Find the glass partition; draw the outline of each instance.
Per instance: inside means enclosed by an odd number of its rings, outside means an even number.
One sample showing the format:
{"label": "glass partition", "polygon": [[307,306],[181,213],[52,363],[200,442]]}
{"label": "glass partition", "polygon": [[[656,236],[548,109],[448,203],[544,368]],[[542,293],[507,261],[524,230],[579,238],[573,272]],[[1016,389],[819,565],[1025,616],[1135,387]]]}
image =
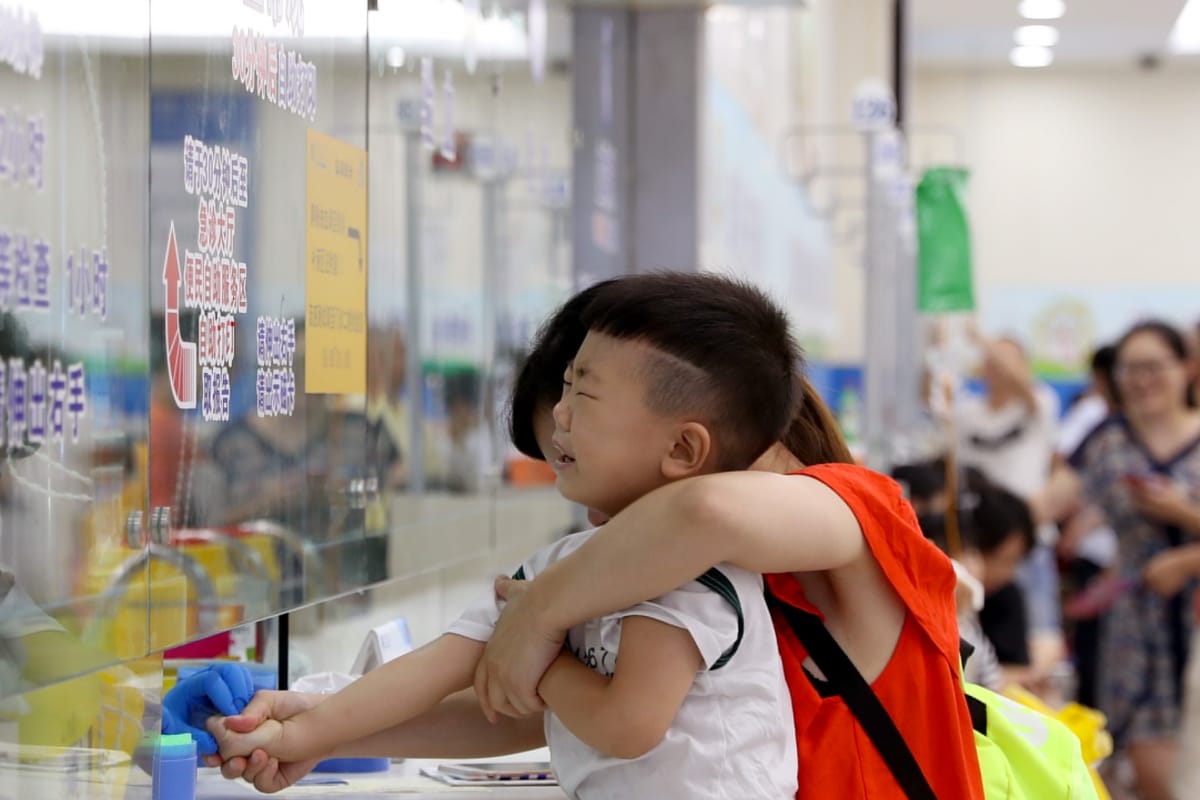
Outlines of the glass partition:
{"label": "glass partition", "polygon": [[125,0],[114,5],[58,0],[0,5],[0,285],[0,584],[9,600],[0,621],[27,619],[62,628],[85,646],[42,676],[28,675],[20,655],[5,656],[3,695],[165,649],[169,658],[246,654],[232,639],[201,641],[248,622],[371,585],[495,553],[498,546],[530,549],[566,527],[570,518],[545,465],[514,453],[507,436],[507,395],[531,333],[573,287],[567,221],[571,194],[570,17],[565,7],[523,0],[490,6],[434,0],[349,4],[336,0]]}
{"label": "glass partition", "polygon": [[105,797],[149,782],[149,775],[132,770],[132,753],[145,732],[158,727],[157,708],[142,693],[161,680],[160,666],[136,661],[147,652],[147,561],[143,533],[148,449],[146,228],[148,212],[148,1],[120,3],[120,14],[98,15],[99,4],[56,1],[0,4],[0,563],[0,795],[11,797],[76,796],[82,774],[94,768],[106,778]]}
{"label": "glass partition", "polygon": [[[374,228],[370,301],[374,386],[388,396],[370,402],[392,425],[404,456],[387,505],[389,524],[388,577],[407,575],[478,557],[507,537],[542,543],[567,524],[567,506],[552,492],[552,476],[544,466],[516,454],[507,439],[507,404],[511,381],[531,333],[572,286],[565,218],[569,202],[570,131],[569,16],[565,8],[525,2],[495,4],[481,13],[477,4],[382,4],[371,20],[371,214]],[[447,27],[461,26],[463,36],[437,39],[430,23],[441,15]],[[538,507],[538,514],[507,513],[515,493],[523,510]]]}
{"label": "glass partition", "polygon": [[566,528],[571,518],[544,465],[514,453],[507,436],[507,395],[532,331],[572,287],[567,228],[571,142],[568,13],[538,0],[489,6],[438,0],[351,5],[339,0],[124,0],[0,3],[0,555],[0,795],[118,797],[150,789],[136,745],[160,729],[160,699],[181,659],[262,656],[245,623],[342,596],[332,615],[379,613],[363,588],[424,572],[461,595],[472,577],[519,558]]}
{"label": "glass partition", "polygon": [[37,686],[146,653],[146,570],[140,524],[144,502],[147,448],[146,253],[148,2],[125,3],[122,17],[102,25],[96,15],[65,1],[0,6],[0,318],[0,623],[6,644],[0,651],[0,697],[14,696]]}
{"label": "glass partition", "polygon": [[149,640],[155,650],[365,584],[374,578],[364,541],[367,511],[398,454],[366,419],[368,226],[367,212],[366,103],[367,8],[334,0],[295,2],[154,0],[151,17],[150,90],[149,339],[151,352],[149,530],[151,563]]}

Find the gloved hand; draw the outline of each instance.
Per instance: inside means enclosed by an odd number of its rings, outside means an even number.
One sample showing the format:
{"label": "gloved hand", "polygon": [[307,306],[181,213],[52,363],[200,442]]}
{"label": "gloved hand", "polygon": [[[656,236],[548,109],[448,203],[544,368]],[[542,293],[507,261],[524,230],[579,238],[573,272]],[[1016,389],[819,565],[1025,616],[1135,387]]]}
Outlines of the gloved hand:
{"label": "gloved hand", "polygon": [[197,752],[201,755],[215,755],[218,749],[215,739],[205,729],[206,719],[216,714],[231,716],[240,714],[255,693],[250,671],[242,665],[230,661],[211,665],[177,683],[164,697],[162,705],[164,734],[190,733],[197,744]]}

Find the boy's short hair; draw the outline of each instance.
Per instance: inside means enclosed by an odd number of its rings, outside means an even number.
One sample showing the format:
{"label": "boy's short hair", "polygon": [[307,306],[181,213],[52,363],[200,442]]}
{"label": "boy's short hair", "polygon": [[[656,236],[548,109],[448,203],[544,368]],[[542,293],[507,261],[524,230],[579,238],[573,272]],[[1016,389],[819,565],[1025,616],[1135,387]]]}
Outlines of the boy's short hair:
{"label": "boy's short hair", "polygon": [[1003,488],[994,485],[978,494],[978,501],[971,512],[977,533],[977,545],[980,552],[986,555],[996,550],[1015,533],[1021,535],[1026,553],[1032,551],[1036,543],[1036,527],[1028,504],[1018,496]]}
{"label": "boy's short hair", "polygon": [[585,329],[621,340],[642,342],[658,352],[643,365],[647,405],[658,414],[697,414],[713,433],[718,470],[744,469],[784,435],[799,403],[799,386],[796,375],[801,366],[801,350],[790,334],[787,316],[764,292],[745,282],[712,273],[655,272],[629,276],[611,282],[583,308],[582,319]]}
{"label": "boy's short hair", "polygon": [[534,419],[539,406],[552,406],[562,397],[564,369],[576,355],[587,333],[587,328],[582,320],[582,311],[595,296],[614,281],[606,280],[584,289],[566,302],[544,322],[532,340],[529,352],[522,362],[514,381],[508,412],[508,424],[511,441],[522,454],[537,460],[545,460],[534,434]]}
{"label": "boy's short hair", "polygon": [[[1026,553],[1031,552],[1036,543],[1036,527],[1027,503],[1015,494],[993,484],[982,484],[971,490],[970,501],[957,513],[959,542],[964,550],[976,550],[985,556],[994,552],[1014,535],[1020,536]],[[918,516],[918,522],[923,534],[943,551],[948,553],[948,534],[946,528],[946,513],[930,512]]]}
{"label": "boy's short hair", "polygon": [[[924,536],[939,548],[943,552],[949,554],[949,538],[946,514],[940,511],[932,511],[918,515],[918,524]],[[959,512],[958,517],[958,535],[961,548],[968,551],[978,549],[978,535],[969,512]]]}
{"label": "boy's short hair", "polygon": [[909,464],[900,464],[892,468],[891,477],[905,488],[908,499],[913,502],[930,502],[940,493],[946,490],[946,479],[944,466],[940,466],[935,462],[921,462]]}

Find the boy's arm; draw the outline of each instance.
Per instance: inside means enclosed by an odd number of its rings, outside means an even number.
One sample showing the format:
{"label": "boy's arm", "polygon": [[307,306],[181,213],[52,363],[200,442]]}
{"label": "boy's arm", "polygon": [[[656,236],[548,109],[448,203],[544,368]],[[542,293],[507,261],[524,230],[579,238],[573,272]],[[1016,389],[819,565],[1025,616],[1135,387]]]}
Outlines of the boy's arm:
{"label": "boy's arm", "polygon": [[[335,748],[327,756],[334,757],[480,758],[522,752],[544,746],[545,742],[542,714],[519,719],[504,718],[496,724],[490,724],[483,715],[473,691],[468,689],[450,696],[420,716],[391,728]],[[262,792],[278,792],[303,778],[317,762],[316,758],[300,761],[282,761],[270,758],[264,750],[258,749],[248,757],[234,757],[222,762],[218,759],[205,762],[210,766],[220,766],[223,776],[231,780],[246,779]],[[259,692],[233,726],[252,733],[264,722],[285,719],[308,710],[329,697],[288,692]],[[214,720],[208,728],[220,739],[230,735],[224,720]]]}
{"label": "boy's arm", "polygon": [[490,719],[495,709],[525,713],[540,709],[536,688],[539,677],[553,660],[570,626],[664,595],[724,561],[758,573],[825,571],[848,567],[871,557],[854,512],[834,490],[816,478],[746,471],[705,475],[665,485],[631,503],[574,552],[548,566],[532,582],[522,597],[510,598],[476,676],[475,688]]}
{"label": "boy's arm", "polygon": [[522,718],[503,718],[495,724],[489,722],[483,714],[473,690],[468,689],[450,696],[432,709],[413,719],[334,749],[331,757],[480,758],[518,753],[546,746],[543,717],[539,714]]}
{"label": "boy's arm", "polygon": [[689,631],[647,617],[631,616],[623,619],[618,663],[611,679],[588,668],[569,653],[562,653],[546,672],[539,686],[540,697],[575,736],[593,748],[612,757],[627,759],[638,758],[657,746],[671,725],[703,664],[700,652]]}
{"label": "boy's arm", "polygon": [[325,756],[336,748],[397,726],[433,708],[449,695],[470,686],[484,643],[448,634],[417,650],[385,664],[310,709],[277,723],[243,734],[232,732],[240,726],[237,717],[227,720],[220,744],[222,758],[249,755],[255,748],[262,748],[271,756],[285,762],[295,762]]}

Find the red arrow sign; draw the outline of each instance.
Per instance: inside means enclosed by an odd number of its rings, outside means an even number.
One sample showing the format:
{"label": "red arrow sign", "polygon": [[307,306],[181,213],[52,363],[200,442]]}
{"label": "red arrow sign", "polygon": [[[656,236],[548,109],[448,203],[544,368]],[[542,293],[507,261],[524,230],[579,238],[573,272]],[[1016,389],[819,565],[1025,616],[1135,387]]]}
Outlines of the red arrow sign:
{"label": "red arrow sign", "polygon": [[167,366],[174,398],[180,409],[195,409],[197,396],[196,385],[197,356],[195,343],[185,342],[181,339],[179,317],[179,302],[181,283],[181,274],[174,225],[172,221],[170,228],[163,270],[163,281],[165,288],[165,335],[167,358]]}

